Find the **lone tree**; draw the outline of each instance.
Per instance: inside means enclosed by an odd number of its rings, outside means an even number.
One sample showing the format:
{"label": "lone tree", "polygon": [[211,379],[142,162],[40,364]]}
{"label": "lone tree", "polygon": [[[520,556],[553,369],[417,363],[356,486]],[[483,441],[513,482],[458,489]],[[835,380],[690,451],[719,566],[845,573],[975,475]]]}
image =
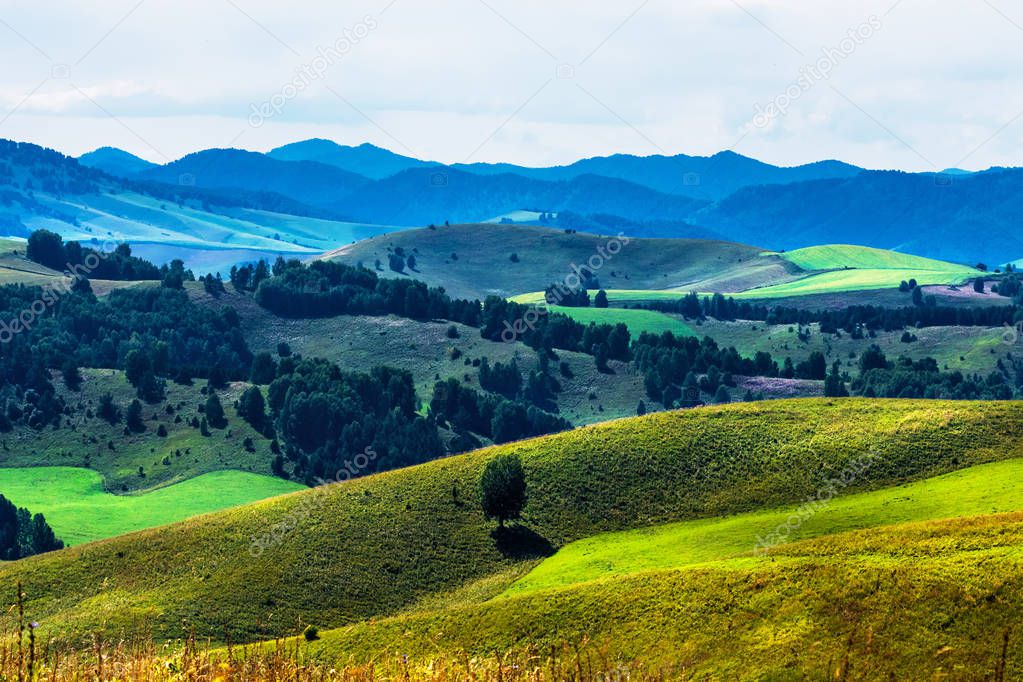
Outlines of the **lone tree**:
{"label": "lone tree", "polygon": [[525,476],[520,459],[514,455],[505,455],[494,458],[486,466],[480,482],[482,507],[487,519],[496,518],[500,526],[504,528],[505,521],[519,518],[527,498]]}

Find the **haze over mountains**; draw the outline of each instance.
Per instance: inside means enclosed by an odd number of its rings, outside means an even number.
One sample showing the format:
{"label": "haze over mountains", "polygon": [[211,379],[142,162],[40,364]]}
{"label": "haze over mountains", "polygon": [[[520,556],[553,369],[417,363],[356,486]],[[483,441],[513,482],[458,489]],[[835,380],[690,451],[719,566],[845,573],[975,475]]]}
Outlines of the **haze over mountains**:
{"label": "haze over mountains", "polygon": [[244,219],[257,225],[220,225],[285,243],[273,245],[283,251],[313,251],[343,245],[358,235],[326,225],[304,226],[296,218],[360,225],[367,236],[399,227],[478,222],[512,215],[515,222],[535,222],[543,212],[547,223],[559,227],[621,231],[638,236],[717,237],[780,251],[824,243],[848,243],[897,250],[964,263],[1003,264],[1023,256],[1023,236],[1017,228],[1023,215],[1023,170],[995,168],[981,173],[920,174],[866,170],[834,160],[788,168],[778,167],[726,151],[710,157],[618,155],[581,160],[568,166],[529,168],[507,164],[442,164],[401,155],[372,145],[344,146],[325,140],[306,140],[274,149],[267,154],[231,149],[204,150],[158,166],[120,150],[102,147],[76,161],[57,155],[35,154],[33,173],[45,178],[47,164],[78,168],[93,184],[54,192],[45,182],[26,186],[14,169],[27,156],[10,151],[33,146],[5,144],[4,197],[0,213],[7,234],[19,235],[19,226],[46,227],[73,237],[102,212],[102,226],[110,222],[109,198],[129,191],[175,201],[164,213],[192,210],[192,214],[145,218],[159,229],[139,232],[130,212],[113,213],[123,234],[140,242],[214,242],[210,248],[229,248],[219,237],[212,239],[194,224]]}

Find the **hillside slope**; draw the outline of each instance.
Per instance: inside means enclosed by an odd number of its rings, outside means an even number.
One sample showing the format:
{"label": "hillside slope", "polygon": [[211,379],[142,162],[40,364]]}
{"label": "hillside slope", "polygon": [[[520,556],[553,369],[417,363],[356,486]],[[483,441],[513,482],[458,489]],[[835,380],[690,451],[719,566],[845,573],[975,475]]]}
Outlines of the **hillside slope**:
{"label": "hillside slope", "polygon": [[1019,679],[1023,672],[1023,640],[1015,632],[1023,602],[1023,562],[1018,548],[1023,539],[1023,512],[901,525],[840,534],[775,548],[767,558],[741,557],[680,570],[649,571],[520,596],[359,624],[329,633],[306,649],[306,656],[333,662],[384,661],[403,655],[416,667],[435,659],[508,654],[508,665],[563,651],[566,666],[605,667],[627,679],[865,679],[932,680]]}
{"label": "hillside slope", "polygon": [[482,176],[446,167],[409,169],[366,186],[329,206],[337,213],[358,221],[411,226],[480,221],[521,209],[619,215],[639,220],[662,219],[681,219],[704,205],[706,201],[662,193],[624,180],[587,175],[565,181],[547,182],[511,174]]}
{"label": "hillside slope", "polygon": [[270,192],[286,196],[312,206],[326,206],[337,202],[344,196],[368,184],[369,179],[330,165],[307,161],[282,161],[257,153],[234,149],[214,149],[191,154],[171,163],[141,172],[140,177],[173,185],[186,182],[198,187],[213,188],[236,188],[256,192]]}
{"label": "hillside slope", "polygon": [[761,243],[769,240],[771,249],[791,249],[837,242],[899,250],[957,262],[1001,264],[1023,254],[1023,237],[1007,226],[1015,225],[1022,210],[1019,188],[1023,178],[1023,170],[1002,170],[955,178],[952,182],[938,182],[933,175],[867,171],[850,178],[745,188],[692,216],[688,220],[738,241]]}
{"label": "hillside slope", "polygon": [[542,289],[571,275],[574,266],[591,268],[602,285],[609,289],[657,289],[680,288],[719,291],[737,290],[793,280],[799,269],[779,256],[764,256],[761,248],[727,242],[686,239],[629,239],[616,255],[604,259],[601,253],[610,254],[606,247],[615,235],[601,236],[537,227],[484,224],[470,224],[411,230],[385,235],[340,248],[323,256],[352,264],[360,262],[373,269],[377,259],[387,269],[389,251],[399,247],[416,256],[416,272],[408,273],[415,278],[446,289],[452,296],[479,298],[494,294],[506,297]]}
{"label": "hillside slope", "polygon": [[[952,403],[929,401],[806,400],[740,405],[654,415],[585,428],[555,436],[503,446],[205,516],[187,522],[37,557],[0,568],[1,579],[22,581],[29,596],[27,611],[46,625],[45,637],[81,636],[103,625],[108,634],[146,628],[159,639],[182,635],[182,618],[201,635],[220,636],[227,626],[236,642],[293,632],[298,619],[328,627],[390,615],[421,600],[518,567],[565,543],[603,532],[691,518],[726,514],[801,501],[855,459],[874,452],[877,460],[849,490],[866,489],[1023,454],[1017,434],[1023,430],[1023,406],[1011,403]],[[495,536],[474,500],[483,463],[505,451],[522,456],[530,488],[523,529]]]}

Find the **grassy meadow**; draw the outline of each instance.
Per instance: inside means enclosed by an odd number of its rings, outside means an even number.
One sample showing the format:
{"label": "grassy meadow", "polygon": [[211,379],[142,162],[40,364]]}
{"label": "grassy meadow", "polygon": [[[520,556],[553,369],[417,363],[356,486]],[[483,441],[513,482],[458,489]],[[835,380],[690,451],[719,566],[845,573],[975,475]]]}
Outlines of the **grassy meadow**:
{"label": "grassy meadow", "polygon": [[956,272],[969,276],[980,273],[971,267],[894,251],[853,245],[820,245],[782,253],[781,257],[805,271],[841,270],[846,268],[931,271],[951,273]]}
{"label": "grassy meadow", "polygon": [[[643,571],[696,566],[751,552],[791,519],[801,519],[795,527],[786,529],[778,536],[789,542],[893,524],[1019,511],[1023,511],[1023,459],[1015,459],[982,465],[904,485],[830,499],[827,494],[812,498],[827,500],[804,519],[801,505],[718,518],[691,521],[600,535],[569,544],[510,586],[503,594],[510,596]],[[1000,485],[992,486],[990,481],[1001,481]]]}
{"label": "grassy meadow", "polygon": [[202,514],[304,489],[304,486],[275,477],[238,471],[218,471],[205,474],[146,493],[131,495],[115,495],[105,491],[100,473],[91,470],[68,467],[32,467],[18,469],[0,468],[0,492],[18,506],[25,506],[34,513],[43,513],[56,534],[68,545],[76,545],[179,521]]}
{"label": "grassy meadow", "polygon": [[599,651],[596,660],[612,661],[625,673],[641,662],[649,670],[662,670],[662,679],[920,679],[1017,679],[1023,672],[1023,641],[1014,631],[1023,601],[1023,514],[1013,513],[888,526],[838,534],[778,547],[765,557],[743,556],[682,569],[651,570],[432,612],[408,614],[331,631],[308,647],[309,655],[326,660],[387,660],[389,655],[407,655],[410,660],[468,650],[481,658],[509,650],[544,652],[562,645]]}
{"label": "grassy meadow", "polygon": [[691,326],[678,318],[655,311],[636,309],[612,308],[585,308],[558,306],[547,306],[548,311],[566,315],[583,324],[615,324],[622,323],[627,326],[634,339],[644,332],[658,334],[668,331],[677,336],[696,336]]}
{"label": "grassy meadow", "polygon": [[[327,629],[414,611],[417,604],[462,603],[467,606],[499,593],[541,559],[572,542],[604,533],[798,504],[851,462],[872,451],[879,456],[847,492],[875,490],[984,463],[1023,456],[1017,435],[1023,428],[1023,412],[1016,403],[856,400],[806,400],[743,404],[649,415],[489,449],[197,517],[184,522],[35,557],[0,567],[0,580],[24,583],[31,615],[42,623],[44,637],[76,642],[101,626],[109,633],[150,632],[159,642],[183,635],[182,618],[202,636],[222,637],[226,629],[233,641],[253,641],[293,633],[299,620]],[[484,463],[501,452],[518,454],[525,468],[530,493],[521,528],[497,534],[479,510],[475,489]],[[532,610],[500,623],[510,628]],[[492,650],[512,649],[498,636]],[[564,612],[561,624],[580,622]],[[562,627],[551,629],[551,637],[565,635]],[[255,552],[253,537],[265,541]]]}

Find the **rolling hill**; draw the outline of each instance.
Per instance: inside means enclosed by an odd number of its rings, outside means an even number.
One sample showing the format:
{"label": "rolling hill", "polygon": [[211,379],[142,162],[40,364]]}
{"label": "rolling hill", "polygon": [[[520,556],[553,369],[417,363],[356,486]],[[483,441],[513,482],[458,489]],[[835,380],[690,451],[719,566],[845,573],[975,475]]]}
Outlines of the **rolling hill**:
{"label": "rolling hill", "polygon": [[[616,236],[600,236],[539,227],[484,224],[444,226],[399,232],[359,242],[328,253],[323,257],[373,268],[378,258],[386,268],[389,250],[400,248],[416,256],[417,267],[409,276],[446,289],[453,296],[482,298],[490,294],[509,296],[542,289],[573,274],[573,266],[592,269],[603,286],[610,288],[663,289],[738,290],[794,280],[799,268],[777,256],[764,256],[761,248],[727,242],[685,239],[630,239],[617,254],[605,259],[600,254]],[[590,260],[596,256],[605,262],[597,269]]]}
{"label": "rolling hill", "polygon": [[[511,669],[608,670],[600,677],[621,676],[630,679],[1015,679],[1023,669],[1023,646],[1012,635],[1023,597],[1019,584],[1023,572],[1017,547],[1023,536],[1023,514],[1018,512],[881,527],[830,536],[777,548],[767,557],[739,556],[682,569],[655,570],[477,603],[463,599],[441,608],[363,623],[323,634],[322,640],[303,647],[310,659],[336,662],[408,660],[406,669],[426,679],[436,664],[474,651],[477,663],[497,652]],[[253,649],[272,652],[270,644]]]}
{"label": "rolling hill", "polygon": [[[22,580],[28,595],[27,610],[44,625],[46,637],[81,637],[103,624],[108,635],[142,628],[161,639],[180,636],[182,618],[201,635],[221,636],[227,626],[235,642],[293,632],[298,618],[327,628],[416,610],[417,602],[447,597],[469,608],[486,596],[494,596],[553,549],[601,533],[682,520],[719,516],[798,503],[868,453],[874,459],[844,490],[865,491],[1023,455],[1016,435],[1023,426],[1023,411],[1014,403],[956,403],[929,401],[811,400],[739,405],[634,418],[486,450],[200,517],[186,522],[32,558],[0,568],[4,580]],[[496,535],[475,502],[474,489],[484,463],[501,452],[522,457],[530,487],[523,528]],[[518,608],[519,618],[491,620],[502,630],[542,612],[562,623],[582,623],[570,603],[536,612],[537,597],[525,608],[495,602],[484,610]],[[588,603],[608,614],[622,598],[639,608],[662,607],[627,585],[598,583],[606,597]],[[786,590],[781,565],[744,565],[738,579],[754,569],[772,594]],[[808,563],[804,580],[821,580],[841,567]],[[779,556],[812,554],[795,546],[779,549]],[[559,625],[546,630],[556,636],[567,631]],[[712,583],[724,574],[711,572],[706,576]],[[491,641],[498,648],[506,641],[499,635]],[[639,648],[644,640],[624,638]],[[891,552],[909,551],[905,542]]]}

